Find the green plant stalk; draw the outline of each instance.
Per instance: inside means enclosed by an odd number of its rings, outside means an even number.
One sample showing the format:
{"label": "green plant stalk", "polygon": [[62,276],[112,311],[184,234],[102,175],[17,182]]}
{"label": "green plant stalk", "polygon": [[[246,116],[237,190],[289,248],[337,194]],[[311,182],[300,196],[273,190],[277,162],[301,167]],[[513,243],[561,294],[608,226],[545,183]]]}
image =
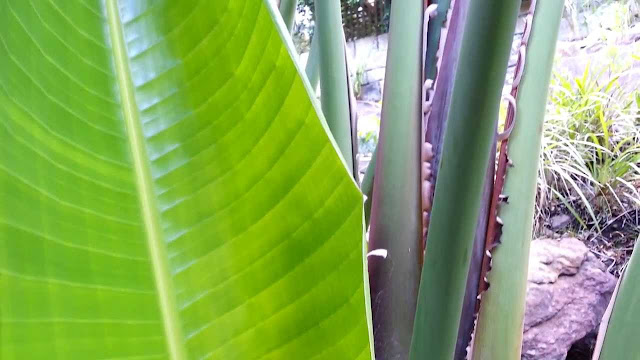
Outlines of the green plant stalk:
{"label": "green plant stalk", "polygon": [[[439,0],[434,2],[438,4],[437,13],[434,19],[430,20],[428,27],[427,40],[428,47],[426,52],[425,65],[425,78],[433,80],[436,76],[437,66],[437,61],[436,57],[438,50],[438,45],[440,42],[442,29],[447,18],[447,16],[450,6],[450,0]],[[430,44],[436,44],[433,46]]]}
{"label": "green plant stalk", "polygon": [[354,179],[359,187],[360,186],[359,169],[359,165],[357,160],[358,146],[357,126],[358,122],[357,103],[354,84],[352,80],[349,63],[349,58],[346,56],[347,52],[347,47],[346,38],[342,30],[342,37],[345,54],[345,71],[347,80],[348,100],[350,120],[351,145],[353,166],[352,171]]}
{"label": "green plant stalk", "polygon": [[319,64],[320,56],[318,52],[319,42],[317,39],[318,35],[316,33],[311,40],[311,46],[308,57],[307,63],[305,68],[305,72],[310,83],[312,88],[316,91],[319,81],[319,72],[320,68]]}
{"label": "green plant stalk", "polygon": [[421,56],[423,9],[422,0],[405,0],[392,2],[386,77],[381,120],[381,128],[376,158],[374,187],[371,216],[370,249],[387,249],[387,258],[369,257],[376,353],[380,359],[407,359],[410,344],[420,272],[419,265],[422,253],[421,238],[422,229],[420,183],[421,123],[422,119],[421,94],[422,54]]}
{"label": "green plant stalk", "polygon": [[280,14],[281,14],[286,27],[290,34],[293,30],[293,28],[295,21],[295,17],[297,4],[297,0],[280,0],[279,7]]}
{"label": "green plant stalk", "polygon": [[329,127],[347,164],[349,169],[353,169],[353,155],[351,122],[345,49],[342,28],[340,0],[323,0],[315,2],[316,32],[319,52],[321,99],[322,109]]}
{"label": "green plant stalk", "polygon": [[476,227],[475,237],[472,249],[471,258],[467,280],[466,289],[461,316],[456,347],[456,351],[454,360],[467,360],[468,346],[471,341],[476,322],[476,314],[477,298],[481,279],[480,274],[482,271],[482,264],[485,252],[485,240],[489,223],[491,203],[495,176],[497,145],[497,139],[494,138],[488,158],[480,210]]}
{"label": "green plant stalk", "polygon": [[[366,227],[369,226],[375,170],[378,146],[377,145],[372,155],[370,164],[365,173],[362,181],[361,190],[366,197],[364,206]],[[439,44],[441,31],[450,5],[450,0],[441,0],[433,2],[438,4],[438,12],[435,18],[429,21],[428,35],[428,40],[427,44]],[[434,79],[436,74],[436,55],[438,50],[438,46],[429,46],[426,53],[425,72],[428,79]],[[307,75],[311,81],[310,73],[307,66]],[[312,46],[311,52],[314,51]]]}
{"label": "green plant stalk", "polygon": [[520,358],[524,316],[529,250],[532,235],[537,175],[543,124],[550,80],[563,5],[563,1],[553,0],[538,0],[530,40],[528,45],[524,72],[519,89],[514,131],[509,140],[509,156],[514,166],[507,170],[503,194],[508,195],[508,200],[499,211],[499,215],[504,223],[500,243],[492,254],[492,268],[488,276],[490,287],[482,296],[481,304],[474,342],[473,360],[508,360]]}
{"label": "green plant stalk", "polygon": [[364,203],[364,208],[365,224],[367,230],[370,223],[371,210],[373,198],[373,188],[374,182],[375,166],[377,159],[378,146],[376,146],[373,153],[369,164],[365,172],[361,185],[361,189],[362,193],[366,196]]}
{"label": "green plant stalk", "polygon": [[601,346],[596,346],[596,352],[594,355],[594,360],[607,360],[630,359],[636,360],[640,358],[640,343],[637,338],[637,334],[636,330],[640,327],[640,286],[638,286],[638,279],[640,279],[640,238],[636,241],[631,259],[619,283],[617,293],[613,297],[609,306],[612,310],[609,318],[603,320],[598,337],[598,342]]}
{"label": "green plant stalk", "polygon": [[500,100],[520,3],[516,1],[472,1],[464,30],[460,55],[443,146],[443,155],[436,187],[416,314],[410,359],[452,359],[454,355],[474,236],[477,223],[488,156],[499,111]]}

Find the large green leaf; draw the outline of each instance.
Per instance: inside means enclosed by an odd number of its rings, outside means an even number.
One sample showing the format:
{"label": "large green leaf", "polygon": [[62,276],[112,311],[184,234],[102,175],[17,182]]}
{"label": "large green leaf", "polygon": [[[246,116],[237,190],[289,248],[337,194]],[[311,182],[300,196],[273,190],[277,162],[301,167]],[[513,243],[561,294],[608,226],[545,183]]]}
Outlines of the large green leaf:
{"label": "large green leaf", "polygon": [[307,94],[310,89],[292,60],[291,40],[283,45],[284,24],[273,22],[274,6],[260,0],[158,1],[128,0],[0,0],[0,358],[4,359],[367,359],[371,357],[366,313],[363,253],[362,198]]}

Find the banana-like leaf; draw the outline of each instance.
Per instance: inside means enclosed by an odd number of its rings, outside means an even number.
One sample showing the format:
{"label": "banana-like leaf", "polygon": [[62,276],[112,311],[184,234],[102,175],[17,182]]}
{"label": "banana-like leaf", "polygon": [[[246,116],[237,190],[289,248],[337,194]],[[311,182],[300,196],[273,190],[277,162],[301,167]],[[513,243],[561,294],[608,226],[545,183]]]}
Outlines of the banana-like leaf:
{"label": "banana-like leaf", "polygon": [[640,288],[637,280],[640,276],[640,266],[638,262],[640,251],[640,237],[636,242],[631,259],[619,281],[599,330],[597,343],[594,352],[593,360],[631,359],[636,360],[640,359],[640,345],[637,339],[636,330],[640,324]]}
{"label": "banana-like leaf", "polygon": [[165,1],[120,0],[0,0],[0,359],[52,359],[371,359],[364,275],[362,198],[308,94],[310,88],[291,58],[293,49],[281,19],[272,20],[277,8],[263,0]]}

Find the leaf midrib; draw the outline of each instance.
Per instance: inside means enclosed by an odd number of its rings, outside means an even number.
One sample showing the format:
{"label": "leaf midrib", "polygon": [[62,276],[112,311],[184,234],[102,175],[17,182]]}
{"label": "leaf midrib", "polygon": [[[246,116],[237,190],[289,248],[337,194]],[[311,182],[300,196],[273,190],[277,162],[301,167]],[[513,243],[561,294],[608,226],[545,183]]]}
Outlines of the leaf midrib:
{"label": "leaf midrib", "polygon": [[112,44],[112,49],[117,81],[119,86],[128,141],[130,145],[141,209],[144,222],[146,237],[164,328],[168,350],[172,360],[182,360],[187,359],[186,353],[183,343],[183,338],[177,311],[166,254],[166,250],[159,222],[158,208],[153,193],[153,186],[150,168],[146,151],[142,129],[135,97],[122,25],[116,0],[106,0],[106,6],[109,32]]}

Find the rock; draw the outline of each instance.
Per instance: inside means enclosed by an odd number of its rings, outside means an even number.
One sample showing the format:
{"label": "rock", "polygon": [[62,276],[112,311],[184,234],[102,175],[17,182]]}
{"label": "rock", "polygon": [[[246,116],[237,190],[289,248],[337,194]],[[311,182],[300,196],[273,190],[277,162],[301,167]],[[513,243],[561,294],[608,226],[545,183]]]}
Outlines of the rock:
{"label": "rock", "polygon": [[376,68],[372,68],[365,71],[363,75],[363,84],[370,84],[372,83],[384,81],[385,77],[385,67],[380,67]]}
{"label": "rock", "polygon": [[605,266],[592,254],[582,242],[574,238],[566,238],[558,240],[546,239],[532,241],[531,248],[522,355],[522,359],[531,360],[564,360],[573,344],[596,331],[616,284],[617,280],[614,276],[606,272]]}
{"label": "rock", "polygon": [[566,238],[559,241],[551,240],[538,240],[533,242],[531,247],[530,254],[529,271],[528,282],[536,284],[548,284],[555,283],[558,279],[560,275],[575,275],[582,265],[588,252],[587,248],[581,241],[570,238]]}
{"label": "rock", "polygon": [[556,233],[553,231],[547,228],[542,228],[541,231],[540,237],[551,238],[557,238],[561,237],[561,235]]}
{"label": "rock", "polygon": [[359,99],[364,101],[368,101],[377,102],[382,100],[382,88],[380,82],[373,82],[368,84],[362,85],[360,94]]}
{"label": "rock", "polygon": [[563,18],[561,21],[560,25],[559,36],[559,41],[568,41],[575,40],[580,38],[579,29],[578,31],[574,31],[571,24],[569,20]]}
{"label": "rock", "polygon": [[593,352],[597,341],[597,331],[594,331],[586,335],[583,339],[581,339],[573,344],[567,355],[566,360],[577,360],[592,359]]}
{"label": "rock", "polygon": [[573,218],[570,216],[566,214],[560,214],[552,217],[550,220],[551,229],[554,230],[559,230],[567,227],[572,222]]}

